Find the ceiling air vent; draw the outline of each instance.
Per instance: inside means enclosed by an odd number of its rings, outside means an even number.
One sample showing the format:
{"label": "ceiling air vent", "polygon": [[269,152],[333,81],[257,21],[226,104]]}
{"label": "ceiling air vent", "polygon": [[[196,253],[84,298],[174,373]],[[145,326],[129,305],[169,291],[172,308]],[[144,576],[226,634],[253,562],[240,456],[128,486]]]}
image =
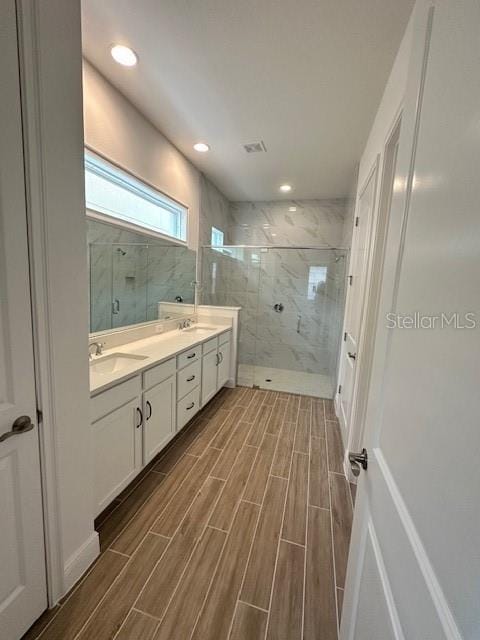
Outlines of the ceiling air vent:
{"label": "ceiling air vent", "polygon": [[246,152],[248,153],[252,153],[267,152],[266,147],[263,141],[258,142],[245,144],[243,145]]}

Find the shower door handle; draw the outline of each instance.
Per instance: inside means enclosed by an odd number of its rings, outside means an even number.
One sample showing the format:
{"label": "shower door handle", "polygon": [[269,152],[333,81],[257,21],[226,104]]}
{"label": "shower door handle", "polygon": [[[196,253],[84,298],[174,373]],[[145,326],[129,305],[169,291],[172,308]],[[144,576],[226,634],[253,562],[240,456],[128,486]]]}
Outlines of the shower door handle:
{"label": "shower door handle", "polygon": [[112,303],[112,314],[119,314],[120,310],[120,303],[119,299],[115,299]]}

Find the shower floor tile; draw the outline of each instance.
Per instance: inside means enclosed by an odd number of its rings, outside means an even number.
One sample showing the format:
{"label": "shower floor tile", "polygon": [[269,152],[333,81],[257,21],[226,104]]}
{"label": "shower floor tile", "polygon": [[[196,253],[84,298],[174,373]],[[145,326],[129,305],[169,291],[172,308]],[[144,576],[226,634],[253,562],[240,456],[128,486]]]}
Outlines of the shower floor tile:
{"label": "shower floor tile", "polygon": [[[298,371],[264,367],[253,365],[239,364],[238,373],[237,384],[243,386],[252,386],[252,384],[258,385],[262,388],[278,391],[306,395],[323,398],[333,398],[333,383],[331,377],[326,375],[307,373]],[[272,380],[267,383],[267,379]]]}

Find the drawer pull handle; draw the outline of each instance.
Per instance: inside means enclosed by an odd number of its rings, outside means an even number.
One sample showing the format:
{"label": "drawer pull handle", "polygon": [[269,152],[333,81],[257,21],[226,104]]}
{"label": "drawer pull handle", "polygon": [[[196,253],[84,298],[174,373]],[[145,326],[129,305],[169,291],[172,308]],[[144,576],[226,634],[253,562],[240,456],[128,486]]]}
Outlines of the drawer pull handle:
{"label": "drawer pull handle", "polygon": [[138,406],[136,409],[137,413],[139,416],[139,422],[136,426],[136,428],[140,428],[142,426],[143,420],[143,415],[142,411]]}
{"label": "drawer pull handle", "polygon": [[190,359],[195,357],[196,355],[195,351],[194,353],[191,354],[187,356],[187,359]]}
{"label": "drawer pull handle", "polygon": [[186,410],[190,410],[195,406],[195,402],[192,402],[188,407],[187,405]]}
{"label": "drawer pull handle", "polygon": [[188,382],[190,382],[194,380],[196,376],[194,375],[191,376],[185,380]]}
{"label": "drawer pull handle", "polygon": [[146,403],[147,409],[148,407],[149,412],[146,418],[147,421],[151,418],[152,414],[152,406],[150,402],[150,401],[147,400]]}

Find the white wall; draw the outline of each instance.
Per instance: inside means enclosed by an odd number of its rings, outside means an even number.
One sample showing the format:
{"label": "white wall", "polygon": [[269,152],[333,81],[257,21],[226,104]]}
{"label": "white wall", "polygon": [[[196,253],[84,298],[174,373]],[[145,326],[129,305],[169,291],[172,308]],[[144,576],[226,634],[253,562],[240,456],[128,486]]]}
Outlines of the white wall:
{"label": "white wall", "polygon": [[[390,132],[396,116],[400,111],[405,93],[412,40],[412,20],[408,24],[386,86],[360,161],[358,175],[357,194],[363,186],[375,161],[377,154],[380,154],[380,167],[383,166],[383,154],[386,141]],[[378,191],[380,190],[381,178],[377,181]],[[378,196],[376,202],[378,203]]]}
{"label": "white wall", "polygon": [[85,144],[99,154],[145,181],[167,195],[188,207],[189,215],[188,243],[190,248],[196,248],[198,244],[200,197],[200,172],[144,116],[88,62],[84,59],[83,75]]}

